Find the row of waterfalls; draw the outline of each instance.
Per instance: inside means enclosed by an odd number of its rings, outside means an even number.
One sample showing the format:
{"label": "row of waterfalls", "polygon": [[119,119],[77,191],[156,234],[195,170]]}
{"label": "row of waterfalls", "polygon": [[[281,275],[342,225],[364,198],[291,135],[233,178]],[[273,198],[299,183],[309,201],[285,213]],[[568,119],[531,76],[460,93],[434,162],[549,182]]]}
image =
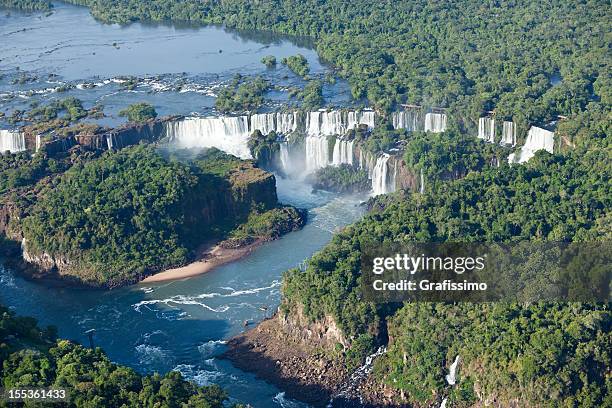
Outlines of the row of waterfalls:
{"label": "row of waterfalls", "polygon": [[419,131],[423,131],[437,133],[445,132],[447,128],[447,115],[444,113],[438,113],[430,112],[426,113],[419,107],[415,108],[409,108],[393,113],[391,118],[394,129],[405,129],[412,132]]}
{"label": "row of waterfalls", "polygon": [[203,118],[193,117],[167,123],[166,128],[166,135],[170,141],[183,148],[207,148],[214,147],[244,159],[252,158],[248,145],[249,136],[257,130],[264,134],[274,132],[285,138],[295,132],[303,136],[298,143],[281,142],[278,157],[279,166],[284,173],[293,177],[304,176],[326,166],[353,165],[367,171],[372,181],[372,190],[375,195],[395,191],[396,163],[391,167],[388,154],[382,154],[377,157],[355,148],[354,141],[342,138],[347,132],[360,126],[372,129],[375,125],[375,114],[372,110],[355,111],[321,111],[311,112],[269,113],[230,117],[211,117]]}
{"label": "row of waterfalls", "polygon": [[26,149],[25,137],[24,133],[20,132],[5,130],[0,130],[0,153],[5,153],[3,152],[9,151],[13,153],[27,150]]}
{"label": "row of waterfalls", "polygon": [[[554,143],[554,132],[539,127],[533,126],[529,130],[524,145],[520,148],[518,152],[510,154],[508,158],[509,163],[524,163],[534,156],[536,151],[543,150],[553,153]],[[501,137],[498,141],[496,138],[496,122],[494,118],[488,117],[483,117],[479,119],[478,134],[478,138],[490,143],[498,143],[504,146],[516,147],[516,123],[503,120]]]}

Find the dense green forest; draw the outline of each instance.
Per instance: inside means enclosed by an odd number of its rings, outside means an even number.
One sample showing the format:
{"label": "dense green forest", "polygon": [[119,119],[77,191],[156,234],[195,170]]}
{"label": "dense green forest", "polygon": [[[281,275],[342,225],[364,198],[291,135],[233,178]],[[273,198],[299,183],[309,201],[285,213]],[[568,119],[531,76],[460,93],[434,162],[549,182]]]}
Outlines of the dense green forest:
{"label": "dense green forest", "polygon": [[48,11],[52,9],[52,4],[50,1],[42,0],[0,0],[0,6],[5,8],[22,10],[31,11]]}
{"label": "dense green forest", "polygon": [[[60,406],[73,407],[119,407],[123,406],[138,407],[195,407],[222,408],[227,400],[227,394],[217,386],[207,386],[201,387],[184,380],[179,372],[170,372],[162,376],[158,374],[143,376],[129,368],[112,363],[100,348],[90,349],[66,340],[57,338],[56,331],[54,327],[39,328],[35,319],[16,316],[5,307],[0,306],[0,367],[2,388],[37,387],[65,389],[69,397],[68,402]],[[24,406],[43,406],[39,403],[29,403]]]}
{"label": "dense green forest", "polygon": [[281,61],[282,64],[286,66],[297,75],[303,77],[301,78],[306,78],[310,71],[310,68],[307,60],[301,53],[296,55],[284,58]]}
{"label": "dense green forest", "polygon": [[220,90],[215,103],[215,108],[223,113],[249,111],[254,111],[263,104],[264,99],[263,95],[269,88],[269,83],[261,77],[247,78],[238,75],[232,79],[230,84]]}
{"label": "dense green forest", "polygon": [[152,105],[142,102],[144,103],[136,103],[129,106],[125,109],[119,112],[119,115],[127,117],[130,122],[144,122],[148,120],[153,119],[157,117],[157,113],[155,109]]}
{"label": "dense green forest", "polygon": [[[30,254],[48,253],[59,259],[69,259],[62,272],[85,284],[111,287],[138,280],[148,274],[188,262],[198,245],[207,240],[229,237],[245,240],[249,233],[266,232],[257,238],[272,239],[281,234],[300,227],[303,223],[302,214],[291,208],[278,207],[273,176],[257,168],[252,164],[214,150],[203,153],[188,162],[162,157],[152,146],[136,146],[113,153],[106,153],[98,159],[76,163],[68,170],[45,186],[20,223]],[[49,161],[42,160],[46,167],[34,164],[36,171],[49,172]],[[32,162],[41,161],[36,155]],[[278,225],[270,225],[273,221],[278,221]]]}
{"label": "dense green forest", "polygon": [[[356,368],[388,333],[392,339],[387,356],[377,365],[374,375],[393,389],[404,392],[410,402],[427,407],[447,391],[443,374],[456,354],[461,354],[466,368],[462,371],[460,387],[451,391],[458,407],[475,403],[475,383],[480,391],[479,399],[495,396],[503,406],[517,397],[522,404],[546,406],[550,395],[570,406],[601,406],[610,386],[605,376],[605,367],[609,364],[610,316],[606,305],[566,304],[524,305],[505,303],[494,306],[475,305],[377,304],[362,299],[361,251],[364,246],[416,242],[481,242],[485,241],[508,242],[524,240],[585,241],[608,239],[612,236],[609,226],[612,192],[609,182],[612,172],[608,149],[604,147],[557,157],[540,151],[528,164],[521,166],[488,167],[468,174],[462,179],[433,184],[424,194],[404,192],[378,197],[371,203],[372,210],[362,220],[336,235],[322,251],[314,255],[305,270],[292,269],[284,275],[282,312],[291,314],[297,309],[314,322],[331,315],[352,345],[345,353],[346,365]],[[578,335],[586,324],[590,334]],[[505,318],[491,314],[491,308]]]}
{"label": "dense green forest", "polygon": [[316,171],[312,176],[313,188],[342,193],[366,192],[371,189],[371,183],[365,170],[357,169],[349,164],[343,164],[339,166],[327,166]]}

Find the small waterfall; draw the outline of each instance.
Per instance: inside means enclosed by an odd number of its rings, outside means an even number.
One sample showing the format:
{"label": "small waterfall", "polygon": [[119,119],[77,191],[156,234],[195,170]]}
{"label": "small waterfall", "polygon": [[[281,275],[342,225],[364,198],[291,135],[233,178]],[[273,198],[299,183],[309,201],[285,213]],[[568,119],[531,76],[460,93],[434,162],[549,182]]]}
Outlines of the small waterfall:
{"label": "small waterfall", "polygon": [[280,112],[276,114],[276,132],[282,134],[286,135],[293,132],[297,129],[298,125],[298,112],[288,113],[282,113]]}
{"label": "small waterfall", "polygon": [[510,154],[508,158],[509,163],[522,163],[526,162],[534,156],[536,151],[541,150],[545,150],[552,154],[554,145],[554,132],[549,131],[538,127],[532,126],[529,131],[524,145],[520,149],[518,156],[514,153]]}
{"label": "small waterfall", "polygon": [[440,408],[446,408],[447,403],[448,399],[449,398],[444,398],[440,406]]}
{"label": "small waterfall", "polygon": [[410,132],[418,131],[423,130],[424,120],[421,108],[408,108],[402,111],[392,113],[392,120],[394,129],[405,129]]}
{"label": "small waterfall", "polygon": [[107,134],[106,138],[107,146],[108,150],[113,150],[113,135],[111,134]]}
{"label": "small waterfall", "polygon": [[487,142],[494,143],[495,135],[495,119],[488,117],[480,117],[479,120],[478,134],[478,138],[483,140]]}
{"label": "small waterfall", "polygon": [[250,135],[249,128],[249,120],[248,116],[238,116],[236,117],[219,117],[197,118],[195,117],[173,122],[167,124],[166,133],[170,139],[181,147],[186,148],[192,148],[196,147],[207,148],[215,147],[225,152],[244,159],[248,159],[252,158],[247,144]]}
{"label": "small waterfall", "polygon": [[374,128],[374,121],[375,115],[373,111],[361,111],[363,112],[353,111],[344,112],[337,110],[328,111],[321,110],[314,112],[308,112],[306,118],[306,133],[311,136],[322,135],[329,136],[338,135],[342,136],[349,130],[356,128],[360,124],[366,125],[370,128]]}
{"label": "small waterfall", "polygon": [[263,135],[267,135],[273,131],[277,131],[277,127],[275,122],[276,116],[274,113],[264,113],[262,114],[255,114],[250,117],[251,122],[251,126],[249,132],[251,135],[255,130],[259,130]]}
{"label": "small waterfall", "polygon": [[338,166],[342,164],[346,164],[353,165],[353,150],[354,140],[348,141],[340,139],[336,139],[334,146],[332,158],[332,163],[334,166]]}
{"label": "small waterfall", "polygon": [[290,158],[289,154],[288,145],[285,141],[284,143],[280,143],[280,161],[281,167],[284,173],[286,174],[289,172],[290,168]]}
{"label": "small waterfall", "polygon": [[327,406],[329,408],[333,407],[335,400],[353,401],[357,398],[363,404],[362,398],[357,388],[361,385],[373,369],[373,363],[376,358],[387,352],[386,347],[382,346],[375,352],[367,357],[364,364],[353,372],[348,380],[343,384],[341,386],[338,392],[332,396]]}
{"label": "small waterfall", "polygon": [[516,145],[516,126],[514,122],[504,121],[502,131],[502,137],[500,143],[502,145],[509,145],[513,147]]}
{"label": "small waterfall", "polygon": [[373,168],[371,177],[373,194],[374,196],[390,192],[387,178],[388,172],[388,168],[387,163],[390,157],[388,154],[384,153],[376,159],[376,163]]}
{"label": "small waterfall", "polygon": [[41,146],[41,136],[42,135],[38,134],[36,136],[36,152],[38,152],[40,150]]}
{"label": "small waterfall", "polygon": [[446,114],[442,113],[427,113],[425,116],[425,122],[424,131],[429,132],[438,133],[446,131],[447,122],[447,118]]}
{"label": "small waterfall", "polygon": [[21,132],[17,132],[6,130],[0,130],[0,153],[5,153],[3,152],[9,151],[13,153],[15,152],[26,151],[25,140],[25,134]]}
{"label": "small waterfall", "polygon": [[449,385],[455,385],[457,380],[456,376],[456,372],[458,364],[460,359],[459,355],[457,355],[454,361],[451,365],[449,369],[449,373],[450,374],[446,375],[446,380]]}
{"label": "small waterfall", "polygon": [[423,169],[421,167],[420,174],[420,194],[424,194],[425,192],[425,182]]}
{"label": "small waterfall", "polygon": [[305,139],[306,167],[307,172],[310,173],[320,168],[325,167],[329,164],[329,145],[327,137],[320,135],[318,136],[307,136]]}

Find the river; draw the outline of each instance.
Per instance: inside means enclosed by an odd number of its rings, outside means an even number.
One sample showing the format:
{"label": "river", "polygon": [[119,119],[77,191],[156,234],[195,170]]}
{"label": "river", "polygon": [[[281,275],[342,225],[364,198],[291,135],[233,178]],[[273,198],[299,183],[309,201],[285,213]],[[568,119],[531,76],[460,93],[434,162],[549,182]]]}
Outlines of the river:
{"label": "river", "polygon": [[[177,371],[200,384],[218,383],[228,391],[233,401],[251,404],[255,407],[298,407],[304,404],[285,399],[279,389],[235,368],[227,361],[214,358],[224,350],[226,340],[244,330],[243,321],[256,323],[273,313],[280,301],[280,284],[283,271],[298,265],[326,244],[335,230],[358,219],[364,210],[358,204],[366,197],[342,196],[321,192],[313,193],[307,184],[277,177],[279,201],[309,209],[309,221],[303,229],[261,246],[248,257],[195,278],[152,285],[137,285],[111,291],[97,291],[68,288],[51,288],[24,279],[0,264],[0,303],[9,306],[18,314],[37,318],[41,324],[58,326],[60,336],[88,344],[84,331],[95,329],[95,344],[102,347],[113,361],[130,366],[143,373]],[[279,58],[300,53],[308,59],[314,75],[322,76],[327,70],[313,50],[300,41],[266,34],[229,32],[219,27],[198,28],[159,24],[106,25],[96,22],[84,8],[54,2],[55,10],[50,15],[2,11],[0,18],[0,53],[2,60],[0,87],[0,110],[8,116],[14,109],[26,109],[33,103],[74,96],[84,101],[85,107],[103,103],[107,115],[100,123],[114,126],[124,121],[117,113],[131,103],[145,101],[152,103],[160,114],[205,114],[213,112],[215,90],[237,74],[262,75],[280,87],[267,95],[266,110],[288,103],[286,88],[303,82],[285,68],[266,69],[259,59],[270,54]],[[325,84],[324,93],[327,101],[336,105],[351,103],[347,83]],[[128,74],[140,78],[134,90],[122,89],[119,78]],[[5,118],[0,127],[10,127]]]}

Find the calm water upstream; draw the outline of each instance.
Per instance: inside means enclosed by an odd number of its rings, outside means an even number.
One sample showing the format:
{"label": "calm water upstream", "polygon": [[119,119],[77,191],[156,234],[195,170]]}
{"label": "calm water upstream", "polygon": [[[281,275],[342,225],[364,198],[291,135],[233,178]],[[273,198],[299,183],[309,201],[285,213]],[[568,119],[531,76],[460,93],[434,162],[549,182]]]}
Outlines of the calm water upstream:
{"label": "calm water upstream", "polygon": [[[309,209],[310,220],[304,229],[262,246],[249,257],[193,279],[153,285],[138,285],[108,292],[46,287],[20,278],[0,264],[0,301],[20,314],[36,317],[44,325],[57,325],[60,335],[86,344],[85,330],[96,329],[95,341],[115,361],[144,372],[177,370],[201,384],[217,383],[227,389],[234,400],[251,404],[256,407],[301,406],[298,402],[286,400],[278,389],[214,357],[225,348],[224,341],[244,330],[243,320],[258,322],[278,307],[281,276],[284,271],[299,264],[328,242],[334,230],[358,219],[363,211],[357,204],[364,197],[343,197],[322,193],[311,194],[310,187],[294,181],[278,179],[280,201]],[[107,116],[101,123],[113,125],[123,121],[116,113],[130,103],[144,100],[154,104],[160,114],[211,113],[216,89],[237,73],[263,75],[281,88],[269,93],[269,108],[288,103],[284,87],[303,84],[283,66],[269,71],[259,62],[263,56],[271,54],[279,59],[299,52],[308,58],[314,74],[321,75],[327,70],[318,60],[315,52],[286,39],[262,34],[239,35],[214,27],[196,28],[136,24],[126,27],[99,24],[81,7],[58,4],[51,15],[0,12],[0,110],[8,115],[15,109],[27,109],[32,102],[75,96],[85,102],[86,107],[103,103]],[[327,101],[336,104],[351,103],[346,83],[339,81],[324,88]],[[141,80],[134,90],[122,89],[120,76],[135,75]],[[7,123],[0,122],[1,129],[9,127]]]}

